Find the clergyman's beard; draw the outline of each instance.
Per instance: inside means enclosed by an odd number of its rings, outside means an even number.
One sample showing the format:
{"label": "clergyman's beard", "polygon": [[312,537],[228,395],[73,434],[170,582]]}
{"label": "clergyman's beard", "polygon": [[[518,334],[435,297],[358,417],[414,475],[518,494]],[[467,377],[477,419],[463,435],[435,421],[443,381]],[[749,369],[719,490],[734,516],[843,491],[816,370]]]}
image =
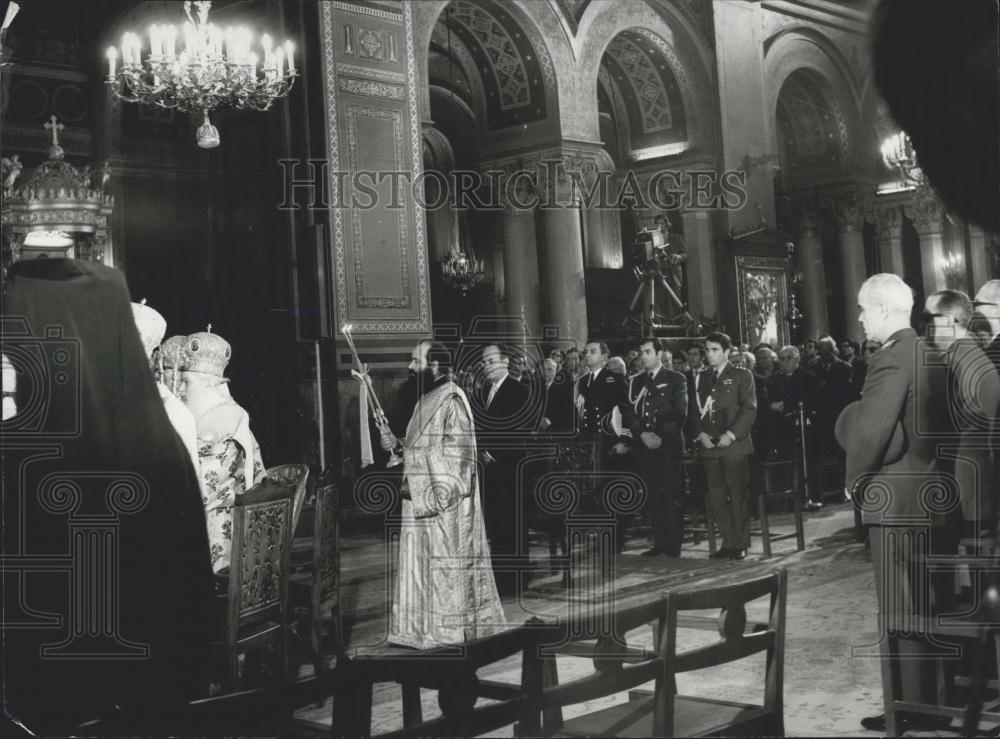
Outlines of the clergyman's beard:
{"label": "clergyman's beard", "polygon": [[437,379],[430,368],[428,368],[412,374],[415,377],[418,397],[421,397],[433,388]]}

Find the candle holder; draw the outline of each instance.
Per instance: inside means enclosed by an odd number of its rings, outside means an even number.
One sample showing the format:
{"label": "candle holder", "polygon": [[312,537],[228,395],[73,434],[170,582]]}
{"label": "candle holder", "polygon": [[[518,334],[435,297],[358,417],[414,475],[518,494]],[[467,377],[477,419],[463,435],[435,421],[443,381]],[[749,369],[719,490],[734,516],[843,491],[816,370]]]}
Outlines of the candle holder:
{"label": "candle holder", "polygon": [[[121,48],[111,47],[107,50],[108,74],[105,82],[118,97],[127,101],[161,108],[203,112],[203,122],[197,132],[197,145],[207,148],[218,146],[221,140],[218,131],[209,119],[209,112],[220,109],[247,109],[266,111],[279,99],[288,95],[298,75],[294,61],[295,46],[289,41],[274,48],[269,35],[263,34],[260,43],[261,55],[252,50],[255,41],[247,28],[222,30],[208,21],[211,2],[188,2],[183,3],[188,20],[181,35],[174,26],[154,25],[149,28],[149,54],[142,60],[143,43],[138,33],[126,32],[123,36]],[[197,6],[197,20],[191,13],[192,6]]]}

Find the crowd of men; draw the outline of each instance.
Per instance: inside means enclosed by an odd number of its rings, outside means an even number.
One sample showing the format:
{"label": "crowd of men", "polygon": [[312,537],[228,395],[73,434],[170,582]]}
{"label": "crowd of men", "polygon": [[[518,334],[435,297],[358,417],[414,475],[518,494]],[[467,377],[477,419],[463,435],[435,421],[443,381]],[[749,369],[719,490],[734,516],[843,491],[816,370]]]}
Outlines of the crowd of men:
{"label": "crowd of men", "polygon": [[[653,528],[653,545],[644,555],[680,557],[685,507],[686,479],[700,476],[723,543],[713,557],[742,559],[749,547],[751,499],[760,461],[792,460],[806,511],[821,508],[824,493],[839,495],[845,488],[843,449],[834,436],[837,419],[848,405],[861,397],[870,361],[884,344],[871,334],[861,345],[849,339],[809,338],[796,345],[735,345],[725,333],[714,333],[700,340],[675,340],[675,347],[656,337],[645,338],[620,356],[613,356],[606,342],[589,341],[580,348],[553,349],[536,370],[524,349],[497,342],[483,347],[479,364],[451,375],[466,392],[473,411],[481,465],[486,526],[494,558],[507,563],[496,568],[501,592],[514,591],[514,570],[526,565],[529,521],[538,521],[538,498],[546,495],[524,461],[533,443],[583,443],[591,447],[596,494],[609,484],[637,476],[642,482],[645,520]],[[997,334],[1000,329],[1000,283],[994,280],[983,287],[975,302],[960,292],[941,291],[929,296],[924,317],[928,346],[947,361],[958,389],[969,386],[967,366],[980,354],[998,361]],[[632,515],[609,504],[617,521],[615,547],[622,552]],[[973,471],[959,465],[964,488],[992,474],[992,468],[977,464]],[[969,454],[986,464],[993,454],[968,443]],[[975,495],[985,519],[995,515],[993,503]]]}

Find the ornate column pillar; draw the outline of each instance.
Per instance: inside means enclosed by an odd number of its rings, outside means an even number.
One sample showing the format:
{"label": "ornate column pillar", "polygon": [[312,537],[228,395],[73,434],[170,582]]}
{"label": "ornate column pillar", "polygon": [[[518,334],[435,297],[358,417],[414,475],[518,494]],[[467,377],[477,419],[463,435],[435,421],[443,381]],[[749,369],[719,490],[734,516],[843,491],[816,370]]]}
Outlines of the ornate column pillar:
{"label": "ornate column pillar", "polygon": [[912,202],[904,206],[904,214],[912,221],[920,239],[920,249],[924,295],[947,288],[947,281],[942,266],[945,257],[943,231],[944,209],[937,197],[932,192],[923,192],[917,191]]}
{"label": "ornate column pillar", "polygon": [[846,331],[850,338],[860,343],[864,338],[864,332],[858,320],[857,294],[867,275],[862,228],[865,205],[863,196],[855,191],[846,191],[828,195],[823,198],[823,205],[834,216],[837,227],[837,236],[840,255],[844,296]]}
{"label": "ornate column pillar", "polygon": [[875,225],[877,231],[881,269],[885,273],[891,273],[902,277],[904,273],[902,250],[902,210],[898,204],[893,204],[875,207],[869,212],[867,220]]}
{"label": "ornate column pillar", "polygon": [[[559,339],[568,339],[579,344],[587,339],[588,329],[585,281],[583,239],[578,187],[571,176],[550,166],[543,166],[539,173],[539,185],[542,195],[539,211],[542,239],[538,253],[538,268],[541,279],[542,316],[543,324],[558,327]],[[565,157],[566,170],[574,171],[577,163]]]}
{"label": "ornate column pillar", "polygon": [[688,285],[689,312],[695,317],[715,320],[718,316],[718,292],[716,283],[715,250],[712,224],[709,211],[684,212],[681,217],[686,250],[686,277]]}
{"label": "ornate column pillar", "polygon": [[621,238],[620,211],[604,208],[615,169],[614,162],[604,149],[600,149],[595,152],[593,161],[585,162],[582,173],[583,185],[592,192],[586,194],[581,203],[583,218],[583,238],[586,267],[599,268],[622,268],[624,261]]}
{"label": "ornate column pillar", "polygon": [[986,232],[981,228],[969,223],[969,231],[970,235],[969,250],[972,284],[968,286],[970,294],[975,294],[983,284],[993,278],[990,268],[990,258],[988,250],[991,246],[987,243]]}
{"label": "ornate column pillar", "polygon": [[451,144],[445,136],[437,129],[425,122],[423,126],[423,154],[425,171],[431,169],[441,172],[448,178],[448,183],[443,190],[441,180],[435,177],[429,177],[424,180],[424,201],[427,205],[426,214],[428,259],[433,262],[443,262],[447,260],[452,246],[457,243],[458,231],[458,213],[452,208],[453,194],[450,187],[451,178],[449,176],[454,169],[454,156]]}
{"label": "ornate column pillar", "polygon": [[799,268],[802,275],[802,289],[804,321],[803,329],[806,337],[816,337],[826,334],[829,330],[829,323],[826,293],[826,285],[822,243],[818,230],[819,221],[817,208],[814,202],[799,202],[797,209],[797,231],[795,244]]}
{"label": "ornate column pillar", "polygon": [[534,208],[522,209],[511,203],[507,203],[504,211],[502,229],[503,234],[502,257],[504,301],[503,314],[510,316],[524,316],[528,333],[538,335],[540,324],[538,250],[536,239],[536,216]]}

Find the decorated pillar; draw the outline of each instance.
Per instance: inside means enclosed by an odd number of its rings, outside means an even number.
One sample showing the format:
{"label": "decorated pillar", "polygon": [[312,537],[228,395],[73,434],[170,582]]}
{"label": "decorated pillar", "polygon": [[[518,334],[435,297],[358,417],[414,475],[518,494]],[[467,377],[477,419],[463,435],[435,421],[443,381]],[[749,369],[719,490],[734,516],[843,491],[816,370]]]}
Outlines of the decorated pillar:
{"label": "decorated pillar", "polygon": [[595,151],[593,163],[587,163],[582,174],[583,184],[588,190],[581,199],[581,206],[583,215],[585,266],[592,268],[621,268],[624,263],[621,234],[620,211],[606,207],[615,167],[611,157],[602,149]]}
{"label": "decorated pillar", "polygon": [[[588,328],[585,282],[583,238],[578,188],[572,177],[565,173],[542,168],[539,184],[542,194],[538,212],[541,222],[542,241],[538,253],[538,268],[541,281],[542,324],[557,328],[559,339],[567,339],[579,344],[587,340]],[[567,168],[573,167],[573,163],[567,162]]]}
{"label": "decorated pillar", "polygon": [[715,247],[710,212],[701,210],[682,213],[682,221],[686,252],[686,277],[688,285],[688,294],[689,312],[697,319],[710,319],[713,323],[718,317],[718,292],[716,284],[715,257]]}
{"label": "decorated pillar", "polygon": [[923,192],[917,191],[912,202],[904,206],[904,213],[912,222],[919,237],[924,295],[947,288],[947,280],[943,267],[945,260],[943,225],[945,215],[943,207],[936,195],[931,192]]}
{"label": "decorated pillar", "polygon": [[817,338],[829,331],[825,273],[822,242],[818,230],[819,221],[816,205],[812,202],[799,203],[796,240],[795,245],[798,258],[798,264],[802,277],[802,289],[804,320],[804,336]]}
{"label": "decorated pillar", "polygon": [[972,283],[969,287],[970,294],[975,294],[982,286],[986,282],[994,278],[990,268],[990,256],[988,252],[990,247],[984,230],[977,226],[970,224],[969,229],[970,238],[969,245],[969,251]]}
{"label": "decorated pillar", "polygon": [[[424,208],[414,198],[407,182],[386,175],[371,183],[370,173],[412,172],[415,178],[423,171],[422,123],[418,108],[419,88],[411,3],[400,3],[397,9],[347,1],[319,3],[319,15],[328,162],[328,189],[333,273],[330,292],[334,305],[337,335],[344,324],[350,323],[359,347],[377,340],[397,357],[418,338],[431,335],[431,318]],[[406,362],[394,359],[396,368],[402,370]]]}
{"label": "decorated pillar", "polygon": [[424,166],[442,173],[447,179],[447,183],[437,176],[424,179],[424,201],[427,206],[426,214],[427,232],[427,250],[430,261],[439,262],[446,262],[451,250],[458,242],[458,224],[457,211],[452,207],[453,195],[450,189],[451,178],[447,176],[454,170],[454,156],[451,144],[442,132],[425,122],[423,130]]}
{"label": "decorated pillar", "polygon": [[865,205],[863,196],[852,190],[827,195],[823,200],[824,205],[834,218],[837,228],[837,238],[841,264],[846,330],[849,337],[859,343],[864,340],[864,331],[858,320],[857,294],[867,275],[862,227]]}
{"label": "decorated pillar", "polygon": [[902,277],[904,273],[904,268],[902,252],[902,210],[898,204],[874,207],[870,212],[868,220],[875,225],[877,232],[879,253],[882,272],[889,273]]}
{"label": "decorated pillar", "polygon": [[509,203],[504,211],[503,220],[502,272],[503,276],[503,314],[510,316],[523,316],[528,334],[538,335],[540,323],[539,296],[539,275],[536,236],[536,218],[534,208],[523,209]]}

